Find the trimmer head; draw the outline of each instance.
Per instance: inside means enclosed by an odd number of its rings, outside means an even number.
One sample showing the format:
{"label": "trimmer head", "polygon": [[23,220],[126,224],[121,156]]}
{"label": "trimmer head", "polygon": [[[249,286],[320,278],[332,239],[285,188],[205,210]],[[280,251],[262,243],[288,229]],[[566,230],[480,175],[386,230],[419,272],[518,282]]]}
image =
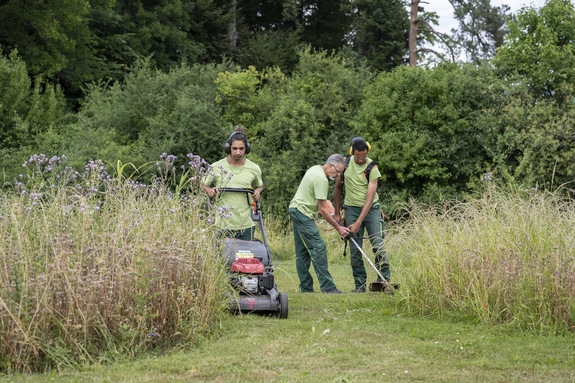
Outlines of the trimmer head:
{"label": "trimmer head", "polygon": [[373,282],[369,284],[369,291],[376,292],[383,292],[383,293],[388,295],[392,295],[395,293],[394,290],[398,290],[400,285],[399,283],[391,283],[377,282]]}

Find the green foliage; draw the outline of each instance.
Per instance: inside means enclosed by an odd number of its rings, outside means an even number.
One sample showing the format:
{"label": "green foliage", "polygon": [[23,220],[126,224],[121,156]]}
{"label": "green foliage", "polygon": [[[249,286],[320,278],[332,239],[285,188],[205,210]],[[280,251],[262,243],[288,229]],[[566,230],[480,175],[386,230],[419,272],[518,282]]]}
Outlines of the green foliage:
{"label": "green foliage", "polygon": [[72,163],[79,164],[91,158],[99,158],[114,163],[118,159],[139,165],[158,158],[163,152],[178,156],[179,165],[184,164],[187,153],[201,153],[203,157],[211,161],[219,157],[228,128],[222,120],[220,109],[215,102],[216,88],[214,81],[218,73],[225,68],[212,65],[182,65],[166,73],[151,68],[148,61],[142,61],[126,78],[124,82],[118,82],[108,87],[103,84],[90,86],[85,103],[76,117],[70,119],[69,123],[59,129],[54,129],[46,137],[46,152],[56,149],[60,153],[66,153]]}
{"label": "green foliage", "polygon": [[245,42],[240,42],[237,53],[237,61],[240,66],[245,68],[252,66],[261,70],[265,68],[279,67],[285,73],[291,73],[295,68],[299,59],[298,52],[301,45],[299,37],[297,32],[283,31],[264,31],[255,33]]}
{"label": "green foliage", "polygon": [[376,70],[388,70],[403,63],[408,50],[408,43],[409,25],[408,14],[403,2],[398,0],[361,0],[354,2],[355,9],[353,46],[359,57],[365,59],[368,65]]}
{"label": "green foliage", "polygon": [[37,148],[39,144],[37,136],[47,131],[62,118],[65,110],[64,100],[59,88],[45,83],[39,78],[33,84],[28,75],[26,64],[18,55],[18,51],[12,51],[8,56],[0,55],[0,182],[12,178],[18,174],[18,168],[31,152]]}
{"label": "green foliage", "polygon": [[213,0],[168,0],[160,2],[153,2],[142,0],[130,1],[118,0],[115,7],[116,12],[122,16],[122,23],[120,29],[130,34],[126,42],[139,57],[145,57],[152,55],[152,64],[160,68],[169,69],[182,60],[191,64],[199,62],[210,62],[221,59],[222,55],[226,52],[226,37],[228,24],[228,12],[224,4]]}
{"label": "green foliage", "polygon": [[459,28],[453,34],[452,38],[462,46],[468,59],[474,62],[478,63],[482,60],[494,57],[499,47],[503,44],[505,36],[507,32],[505,25],[510,18],[508,13],[510,9],[508,5],[496,6],[491,6],[491,0],[449,0],[454,8],[454,17],[459,23]]}
{"label": "green foliage", "polygon": [[250,136],[253,147],[253,160],[260,164],[264,177],[266,203],[271,209],[283,215],[305,172],[311,166],[324,163],[328,156],[334,153],[345,153],[347,143],[351,137],[349,130],[349,123],[357,111],[363,96],[363,91],[371,76],[366,68],[355,66],[343,59],[326,53],[314,54],[306,51],[301,54],[299,66],[291,77],[283,82],[270,81],[259,91],[257,99],[269,105],[260,109],[268,111],[259,116]]}
{"label": "green foliage", "polygon": [[575,173],[573,146],[575,142],[572,126],[575,111],[573,101],[575,92],[575,7],[570,1],[550,0],[540,9],[527,7],[520,10],[516,21],[509,24],[510,33],[506,42],[493,61],[498,75],[505,79],[506,85],[505,92],[499,96],[497,109],[491,110],[487,113],[500,132],[497,167],[501,175],[526,186],[540,185],[550,189],[572,180]]}
{"label": "green foliage", "polygon": [[570,0],[550,0],[540,9],[530,7],[522,8],[517,15],[517,21],[509,23],[509,34],[505,43],[498,52],[493,61],[502,76],[525,83],[534,98],[548,98],[556,100],[560,103],[572,102],[571,98],[575,91],[575,7]]}
{"label": "green foliage", "polygon": [[380,74],[369,88],[358,118],[354,124],[356,131],[373,144],[370,156],[378,163],[382,176],[381,194],[401,190],[407,195],[421,197],[428,193],[434,193],[438,187],[450,196],[465,190],[490,159],[484,145],[492,131],[482,117],[483,109],[491,107],[493,100],[490,94],[490,89],[494,81],[486,68],[478,68],[472,65],[449,65],[439,66],[432,70],[418,68],[400,67],[390,73]]}
{"label": "green foliage", "polygon": [[224,106],[224,116],[230,123],[234,123],[246,126],[253,125],[256,117],[257,109],[255,103],[255,99],[257,95],[257,91],[261,84],[260,75],[254,66],[250,66],[246,70],[238,72],[228,71],[219,74],[216,83],[218,86],[218,93],[215,101]]}
{"label": "green foliage", "polygon": [[90,3],[86,0],[79,0],[45,1],[40,3],[24,2],[14,0],[4,1],[0,8],[0,44],[10,50],[17,49],[34,77],[40,75],[51,78],[69,66],[82,65],[91,59],[90,40],[90,33],[86,16],[89,11]]}
{"label": "green foliage", "polygon": [[138,59],[152,55],[153,65],[165,69],[173,67],[183,60],[189,63],[219,61],[226,52],[228,17],[227,4],[212,0],[168,0],[160,2],[115,0],[81,1],[71,0],[45,1],[40,4],[10,0],[0,6],[0,45],[10,50],[18,49],[32,76],[42,76],[62,85],[69,98],[75,103],[82,96],[81,87],[93,81],[119,80],[123,78],[125,68],[132,66]]}
{"label": "green foliage", "polygon": [[36,80],[33,86],[28,76],[26,64],[18,55],[18,51],[13,51],[6,57],[0,55],[0,149],[13,148],[30,144],[36,134],[47,130],[49,126],[61,118],[64,111],[63,100],[59,89],[43,83],[40,79]]}
{"label": "green foliage", "polygon": [[302,28],[302,39],[305,44],[309,44],[315,49],[319,51],[329,51],[338,49],[345,45],[348,35],[351,31],[351,27],[353,20],[351,13],[351,4],[340,0],[302,0],[300,5],[302,12],[299,13],[299,21]]}
{"label": "green foliage", "polygon": [[506,92],[499,95],[500,98],[493,109],[486,110],[484,116],[486,123],[489,123],[493,132],[491,152],[494,159],[493,169],[498,176],[516,184],[532,187],[538,186],[556,190],[560,185],[572,182],[575,174],[575,134],[572,127],[572,122],[575,117],[575,110],[573,106],[565,107],[558,107],[556,102],[549,100],[535,100],[530,93],[525,90],[523,86],[505,88]]}
{"label": "green foliage", "polygon": [[259,73],[253,66],[242,72],[222,73],[218,79],[218,100],[224,103],[226,117],[230,122],[243,124],[248,128],[247,133],[252,145],[251,159],[261,166],[264,178],[266,206],[279,214],[285,215],[285,210],[306,170],[315,164],[323,164],[330,154],[346,151],[346,143],[351,137],[349,133],[349,123],[359,107],[365,86],[369,83],[370,75],[366,68],[355,66],[344,58],[324,53],[312,53],[309,49],[301,53],[296,71],[288,78],[278,69]]}
{"label": "green foliage", "polygon": [[112,10],[114,0],[91,1],[81,0],[44,1],[40,3],[35,3],[10,0],[0,6],[0,45],[10,50],[17,49],[33,78],[40,76],[61,85],[68,98],[75,104],[81,95],[81,87],[88,82],[97,81],[103,78],[119,78],[122,61],[118,64],[118,58],[136,60],[130,52],[126,52],[125,40],[122,35],[111,35],[109,41],[104,40],[101,31],[119,23]]}

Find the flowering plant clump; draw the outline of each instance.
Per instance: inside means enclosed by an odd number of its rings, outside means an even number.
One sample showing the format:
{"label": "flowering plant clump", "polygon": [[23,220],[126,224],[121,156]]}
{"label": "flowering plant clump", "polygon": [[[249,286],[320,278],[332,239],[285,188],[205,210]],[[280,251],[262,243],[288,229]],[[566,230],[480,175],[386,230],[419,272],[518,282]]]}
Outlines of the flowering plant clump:
{"label": "flowering plant clump", "polygon": [[24,171],[13,184],[5,188],[0,197],[0,324],[0,371],[14,370],[37,371],[97,360],[113,360],[119,355],[132,355],[149,348],[163,345],[190,344],[209,333],[225,308],[225,278],[209,221],[215,213],[206,209],[205,195],[200,192],[199,182],[209,168],[202,158],[189,154],[190,164],[175,169],[176,157],[163,154],[159,160],[150,184],[146,184],[131,176],[117,172],[111,175],[101,160],[88,161],[82,173],[66,166],[66,156],[48,158],[41,154],[33,156],[23,164]]}

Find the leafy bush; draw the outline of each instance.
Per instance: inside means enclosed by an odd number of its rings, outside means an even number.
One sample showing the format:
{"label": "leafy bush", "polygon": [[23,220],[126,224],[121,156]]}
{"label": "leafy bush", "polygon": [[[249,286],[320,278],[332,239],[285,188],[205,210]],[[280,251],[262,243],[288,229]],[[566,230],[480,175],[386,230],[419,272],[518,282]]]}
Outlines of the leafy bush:
{"label": "leafy bush", "polygon": [[286,217],[287,207],[307,169],[313,165],[324,164],[328,156],[334,153],[344,153],[352,135],[349,131],[349,123],[360,105],[364,87],[369,83],[370,75],[366,68],[356,66],[341,57],[322,53],[314,54],[308,50],[301,53],[298,68],[289,79],[277,70],[260,73],[254,67],[242,72],[224,74],[218,80],[220,98],[228,121],[239,121],[247,125],[247,133],[252,145],[251,159],[261,166],[264,179],[264,197],[267,205],[274,213]]}
{"label": "leafy bush", "polygon": [[37,148],[37,135],[45,132],[63,116],[65,109],[64,100],[59,88],[44,83],[40,78],[33,83],[28,76],[28,70],[26,64],[18,57],[18,53],[15,49],[8,56],[0,55],[0,167],[4,172],[4,179],[11,179],[16,174],[14,169],[21,164],[23,159],[19,158],[16,162],[15,157],[22,157],[22,152],[26,152],[29,148],[33,150]]}
{"label": "leafy bush", "polygon": [[462,65],[450,64],[428,69],[401,67],[389,73],[381,73],[367,90],[365,99],[354,125],[357,132],[372,144],[370,155],[378,164],[382,175],[382,186],[379,193],[403,193],[420,199],[440,189],[444,196],[454,196],[466,191],[469,185],[483,173],[484,167],[491,163],[490,153],[484,145],[494,140],[491,135],[496,133],[483,117],[484,109],[493,107],[492,89],[494,82],[487,67],[479,68],[473,65]]}
{"label": "leafy bush", "polygon": [[221,156],[224,141],[230,129],[221,118],[220,107],[215,103],[216,87],[214,80],[223,67],[195,65],[191,67],[183,64],[167,73],[151,69],[148,61],[141,61],[127,77],[124,82],[118,82],[108,87],[103,84],[90,86],[85,101],[77,116],[69,116],[65,124],[55,128],[42,137],[44,145],[40,148],[47,153],[66,153],[75,168],[91,159],[98,158],[112,163],[119,159],[139,165],[158,157],[162,153],[169,153],[178,157],[178,165],[182,165],[187,153],[199,153],[210,162]]}
{"label": "leafy bush", "polygon": [[572,124],[575,114],[575,8],[572,2],[567,0],[550,0],[541,8],[525,7],[518,12],[517,19],[509,24],[509,37],[493,61],[495,73],[502,78],[505,84],[504,92],[500,94],[495,107],[486,113],[500,134],[495,152],[497,160],[494,168],[503,176],[514,182],[529,185],[539,185],[551,189],[573,180],[575,156],[574,146],[575,140]]}
{"label": "leafy bush", "polygon": [[556,100],[561,104],[567,102],[572,104],[575,81],[575,6],[571,0],[548,0],[544,6],[539,9],[532,7],[526,7],[519,10],[516,20],[509,23],[509,34],[504,45],[499,50],[493,61],[498,72],[513,82],[520,82],[526,85],[530,94],[536,99],[544,98]]}

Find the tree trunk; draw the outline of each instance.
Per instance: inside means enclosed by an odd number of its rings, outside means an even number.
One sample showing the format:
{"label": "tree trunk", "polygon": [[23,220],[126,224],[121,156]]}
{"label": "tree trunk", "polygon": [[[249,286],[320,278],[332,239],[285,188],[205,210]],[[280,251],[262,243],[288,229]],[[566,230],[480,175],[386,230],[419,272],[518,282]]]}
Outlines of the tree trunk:
{"label": "tree trunk", "polygon": [[236,27],[237,17],[237,0],[232,0],[231,2],[231,6],[232,16],[230,20],[229,31],[229,47],[232,52],[236,50],[237,44],[237,31]]}
{"label": "tree trunk", "polygon": [[417,22],[418,16],[418,8],[419,0],[411,0],[410,24],[409,43],[409,67],[416,67],[417,63],[417,36],[418,26]]}

